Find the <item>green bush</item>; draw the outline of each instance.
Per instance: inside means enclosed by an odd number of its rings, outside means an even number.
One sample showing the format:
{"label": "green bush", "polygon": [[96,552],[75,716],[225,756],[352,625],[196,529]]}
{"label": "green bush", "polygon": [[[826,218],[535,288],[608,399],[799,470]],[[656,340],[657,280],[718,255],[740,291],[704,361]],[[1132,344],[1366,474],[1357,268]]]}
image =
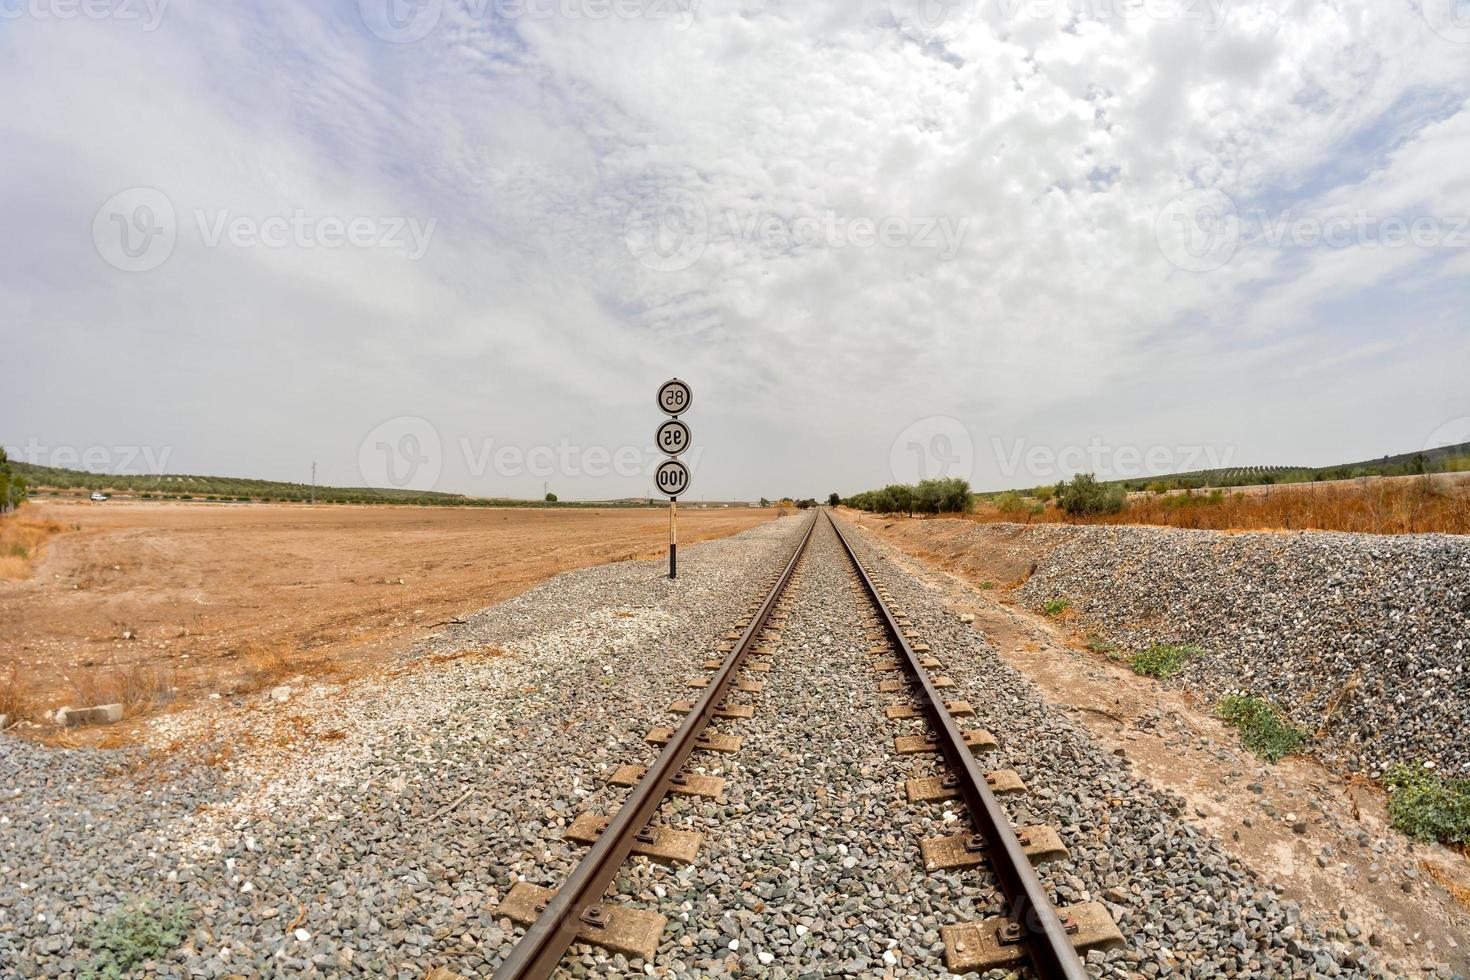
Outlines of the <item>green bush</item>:
{"label": "green bush", "polygon": [[81,942],[91,951],[91,959],[83,965],[79,976],[85,980],[111,980],[127,976],[138,964],[158,958],[182,943],[189,925],[191,916],[186,906],[155,907],[150,901],[123,904],[105,917],[92,921]]}
{"label": "green bush", "polygon": [[1117,513],[1123,510],[1126,504],[1126,494],[1122,486],[1099,484],[1093,474],[1077,474],[1071,482],[1058,484],[1057,491],[1058,503],[1065,512],[1073,516],[1087,516]]}
{"label": "green bush", "polygon": [[1046,615],[1054,617],[1060,615],[1069,609],[1071,605],[1070,601],[1064,598],[1058,598],[1046,602],[1043,606],[1043,610]]}
{"label": "green bush", "polygon": [[1090,652],[1108,655],[1110,659],[1118,659],[1115,655],[1119,649],[1118,645],[1091,633],[1086,640],[1086,647]]}
{"label": "green bush", "polygon": [[1262,759],[1274,763],[1284,756],[1299,750],[1306,740],[1305,734],[1282,718],[1271,703],[1261,698],[1230,694],[1217,705],[1217,716],[1235,726],[1240,731],[1243,744]]}
{"label": "green bush", "polygon": [[1026,509],[1027,505],[1021,495],[1015,492],[1004,492],[994,499],[994,505],[1001,513],[1012,513]]}
{"label": "green bush", "polygon": [[1200,652],[1194,647],[1157,644],[1148,649],[1134,654],[1130,660],[1130,665],[1135,672],[1141,675],[1167,679],[1177,676],[1183,669],[1188,660]]}
{"label": "green bush", "polygon": [[1470,844],[1470,779],[1444,779],[1422,766],[1397,765],[1384,774],[1384,782],[1389,790],[1389,813],[1392,825],[1414,839],[1461,845]]}

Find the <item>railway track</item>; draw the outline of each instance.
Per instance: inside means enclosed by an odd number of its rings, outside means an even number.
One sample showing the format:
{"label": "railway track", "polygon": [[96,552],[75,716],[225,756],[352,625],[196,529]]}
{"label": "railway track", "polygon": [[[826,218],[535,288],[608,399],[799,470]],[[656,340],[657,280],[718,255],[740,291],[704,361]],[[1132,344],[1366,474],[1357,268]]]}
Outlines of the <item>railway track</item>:
{"label": "railway track", "polygon": [[[788,614],[787,593],[817,534],[832,533],[847,561],[846,575],[861,617],[878,691],[895,699],[884,708],[893,732],[893,751],[901,756],[939,756],[944,775],[908,778],[903,789],[911,804],[958,799],[969,816],[970,831],[919,840],[919,859],[927,872],[987,867],[997,893],[989,904],[1005,914],[943,926],[944,966],[960,973],[1026,964],[1041,978],[1087,977],[1077,950],[1121,945],[1123,939],[1104,905],[1092,902],[1056,909],[1032,863],[1067,857],[1061,837],[1049,826],[1013,828],[998,796],[1026,791],[1015,771],[982,769],[976,756],[998,750],[997,738],[982,729],[964,729],[958,719],[974,715],[972,705],[943,696],[953,682],[938,672],[943,667],[863,563],[845,531],[824,511],[815,512],[766,592],[719,641],[720,656],[704,662],[708,675],[689,680],[698,697],[669,706],[685,718],[676,729],[653,728],[647,741],[664,747],[647,770],[623,765],[611,782],[633,787],[613,817],[584,812],[567,830],[566,839],[590,848],[559,888],[520,882],[502,899],[500,914],[528,928],[494,975],[502,980],[550,977],[574,943],[585,943],[651,961],[665,933],[666,918],[657,912],[606,902],[605,897],[623,865],[635,854],[672,865],[696,862],[703,836],[654,822],[670,794],[716,798],[724,791],[723,779],[691,771],[695,753],[739,753],[741,738],[712,728],[717,720],[728,724],[753,717],[755,701],[736,702],[734,694],[759,696],[772,669],[779,669],[779,645]],[[853,683],[871,683],[857,670]]]}

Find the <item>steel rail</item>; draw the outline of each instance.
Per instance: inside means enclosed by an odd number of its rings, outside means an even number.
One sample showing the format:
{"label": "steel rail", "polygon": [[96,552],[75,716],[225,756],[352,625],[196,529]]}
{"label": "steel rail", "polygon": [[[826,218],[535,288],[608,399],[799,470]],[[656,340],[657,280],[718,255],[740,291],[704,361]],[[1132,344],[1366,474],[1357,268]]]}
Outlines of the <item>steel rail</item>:
{"label": "steel rail", "polygon": [[650,822],[696,746],[716,707],[722,703],[756,637],[762,632],[809,542],[817,519],[814,513],[778,579],[704,693],[607,826],[564,883],[548,901],[545,908],[493,975],[498,980],[544,980],[552,975],[578,933],[583,914],[600,902],[636,843],[634,836]]}
{"label": "steel rail", "polygon": [[919,707],[935,734],[935,739],[951,771],[958,775],[960,793],[966,804],[976,831],[988,842],[987,856],[1008,903],[1010,921],[1019,927],[1034,970],[1044,980],[1085,980],[1088,976],[1059,917],[1025,853],[1006,814],[989,787],[984,774],[964,740],[963,733],[945,707],[941,693],[935,688],[842,528],[823,510],[851,561],[864,588],[881,615],[881,619],[892,643],[901,650],[900,664],[917,696]]}

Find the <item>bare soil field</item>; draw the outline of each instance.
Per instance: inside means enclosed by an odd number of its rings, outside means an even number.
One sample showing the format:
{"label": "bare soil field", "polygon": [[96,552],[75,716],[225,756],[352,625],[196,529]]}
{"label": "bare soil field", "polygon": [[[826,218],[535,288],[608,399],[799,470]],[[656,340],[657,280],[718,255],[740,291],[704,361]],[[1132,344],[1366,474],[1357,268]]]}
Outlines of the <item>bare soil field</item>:
{"label": "bare soil field", "polygon": [[[31,578],[0,583],[0,688],[14,675],[12,698],[35,714],[98,697],[117,697],[143,707],[175,685],[184,699],[212,692],[256,689],[297,673],[353,673],[420,638],[456,616],[503,600],[565,570],[663,553],[668,514],[652,509],[493,509],[236,504],[42,502],[26,509],[28,521],[54,520],[67,529],[41,546]],[[681,512],[680,540],[689,542],[727,536],[776,517],[774,509],[724,508]]]}

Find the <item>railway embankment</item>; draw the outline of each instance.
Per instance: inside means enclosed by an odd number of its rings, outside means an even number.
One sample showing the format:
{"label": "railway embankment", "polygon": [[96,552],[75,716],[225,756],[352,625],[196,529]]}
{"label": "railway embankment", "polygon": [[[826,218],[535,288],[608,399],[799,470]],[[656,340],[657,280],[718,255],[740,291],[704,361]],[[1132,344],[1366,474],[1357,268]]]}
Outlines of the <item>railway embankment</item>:
{"label": "railway embankment", "polygon": [[1267,699],[1308,737],[1308,749],[1335,770],[1378,776],[1395,764],[1424,765],[1455,776],[1470,772],[1470,539],[1451,535],[1372,535],[1329,532],[1222,532],[1134,526],[980,524],[963,520],[865,521],[864,525],[914,556],[929,559],[1025,606],[1066,618],[1074,630],[1119,658],[1165,647],[1179,652],[1174,683],[1188,686],[1211,703],[1236,693]]}

